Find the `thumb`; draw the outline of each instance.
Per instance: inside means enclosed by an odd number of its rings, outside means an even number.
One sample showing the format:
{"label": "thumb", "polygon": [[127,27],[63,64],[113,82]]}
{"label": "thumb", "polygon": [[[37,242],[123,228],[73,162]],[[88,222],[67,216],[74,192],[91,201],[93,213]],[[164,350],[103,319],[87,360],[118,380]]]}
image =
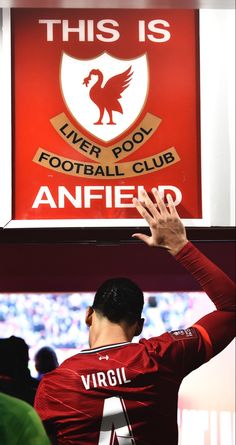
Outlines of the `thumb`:
{"label": "thumb", "polygon": [[147,235],[140,233],[134,233],[133,235],[132,233],[132,238],[136,238],[142,241],[148,245],[151,245],[151,237]]}

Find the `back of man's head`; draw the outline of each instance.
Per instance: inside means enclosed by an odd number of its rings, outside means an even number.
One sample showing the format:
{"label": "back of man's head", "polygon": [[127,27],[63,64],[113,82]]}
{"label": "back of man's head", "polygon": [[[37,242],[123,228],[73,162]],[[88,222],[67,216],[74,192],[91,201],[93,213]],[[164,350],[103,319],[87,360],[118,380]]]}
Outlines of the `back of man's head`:
{"label": "back of man's head", "polygon": [[123,321],[127,322],[128,324],[132,324],[141,318],[144,301],[143,293],[139,286],[129,279],[127,278],[113,278],[104,282],[98,289],[95,295],[93,305],[92,304],[93,309],[105,317],[110,321],[116,323]]}
{"label": "back of man's head", "polygon": [[41,374],[43,374],[51,371],[55,369],[59,366],[57,356],[55,351],[51,347],[45,346],[44,346],[37,351],[35,355],[35,366],[37,371]]}

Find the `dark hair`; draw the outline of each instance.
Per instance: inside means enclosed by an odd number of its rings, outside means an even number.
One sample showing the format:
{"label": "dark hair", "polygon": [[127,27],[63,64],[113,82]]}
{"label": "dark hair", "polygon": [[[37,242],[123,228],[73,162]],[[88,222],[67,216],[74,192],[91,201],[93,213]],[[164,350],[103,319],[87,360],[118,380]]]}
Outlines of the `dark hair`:
{"label": "dark hair", "polygon": [[56,352],[51,347],[45,346],[40,349],[39,349],[35,355],[35,366],[38,372],[42,374],[49,372],[57,368],[59,364],[58,363]]}
{"label": "dark hair", "polygon": [[99,287],[95,295],[92,308],[106,317],[112,322],[117,323],[121,321],[126,321],[129,325],[140,319],[143,307],[144,301],[143,293],[139,286],[129,279],[121,277],[119,278],[113,278],[106,281]]}
{"label": "dark hair", "polygon": [[8,338],[0,339],[0,353],[1,357],[0,368],[0,373],[8,376],[20,378],[27,376],[29,372],[28,368],[29,354],[29,347],[23,339],[15,336],[12,336]]}

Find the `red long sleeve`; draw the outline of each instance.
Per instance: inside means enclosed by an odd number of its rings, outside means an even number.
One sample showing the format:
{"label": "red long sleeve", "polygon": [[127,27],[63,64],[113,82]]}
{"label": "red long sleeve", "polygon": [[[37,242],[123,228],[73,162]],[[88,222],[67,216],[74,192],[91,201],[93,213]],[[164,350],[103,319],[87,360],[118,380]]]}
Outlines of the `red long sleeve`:
{"label": "red long sleeve", "polygon": [[196,322],[194,325],[201,334],[205,345],[207,360],[220,352],[232,341],[235,335],[235,284],[225,273],[189,242],[188,242],[180,252],[176,256],[176,260],[184,266],[194,277],[215,305],[217,310],[206,315]]}
{"label": "red long sleeve", "polygon": [[176,260],[184,266],[194,277],[215,305],[218,310],[223,311],[235,311],[236,307],[235,291],[236,289],[234,282],[218,267],[213,263],[190,242],[189,241],[176,256]]}

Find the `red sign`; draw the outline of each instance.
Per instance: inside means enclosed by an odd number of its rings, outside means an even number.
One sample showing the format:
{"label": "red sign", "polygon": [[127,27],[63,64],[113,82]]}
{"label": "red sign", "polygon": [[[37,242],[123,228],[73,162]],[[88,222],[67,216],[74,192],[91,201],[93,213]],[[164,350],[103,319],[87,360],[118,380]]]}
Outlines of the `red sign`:
{"label": "red sign", "polygon": [[201,170],[199,128],[198,13],[193,10],[120,10],[12,9],[12,17],[14,108],[14,176],[13,219],[137,219],[137,213],[132,204],[132,197],[137,196],[143,186],[150,192],[153,186],[158,187],[162,194],[171,193],[182,218],[202,218],[201,189]]}

